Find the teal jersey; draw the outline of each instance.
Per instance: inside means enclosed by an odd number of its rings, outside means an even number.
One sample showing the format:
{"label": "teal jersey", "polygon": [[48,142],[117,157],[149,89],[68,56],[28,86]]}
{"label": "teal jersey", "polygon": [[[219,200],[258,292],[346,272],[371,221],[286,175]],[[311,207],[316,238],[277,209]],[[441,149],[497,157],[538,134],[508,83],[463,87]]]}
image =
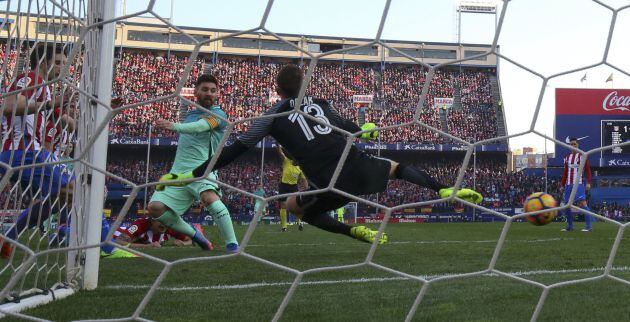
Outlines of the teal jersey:
{"label": "teal jersey", "polygon": [[211,125],[212,129],[206,132],[187,134],[189,133],[180,133],[175,159],[172,167],[171,172],[176,173],[181,173],[191,171],[206,161],[216,150],[224,134],[227,122],[215,116],[218,116],[227,119],[226,113],[217,104],[209,109],[211,113],[206,112],[199,109],[195,109],[188,112],[183,123],[189,123],[204,119]]}
{"label": "teal jersey", "polygon": [[[258,188],[258,189],[254,191],[254,194],[261,197],[265,197],[265,193],[264,189],[260,188]],[[258,199],[255,199],[255,211],[257,211],[260,206],[262,203],[263,202]]]}
{"label": "teal jersey", "polygon": [[265,196],[265,190],[262,188],[257,188],[254,192],[254,194],[258,196],[263,197]]}
{"label": "teal jersey", "polygon": [[59,159],[59,161],[67,161],[64,163],[62,163],[66,168],[69,173],[71,173],[73,170],[74,166],[73,162],[69,162],[72,160],[70,157],[62,156]]}

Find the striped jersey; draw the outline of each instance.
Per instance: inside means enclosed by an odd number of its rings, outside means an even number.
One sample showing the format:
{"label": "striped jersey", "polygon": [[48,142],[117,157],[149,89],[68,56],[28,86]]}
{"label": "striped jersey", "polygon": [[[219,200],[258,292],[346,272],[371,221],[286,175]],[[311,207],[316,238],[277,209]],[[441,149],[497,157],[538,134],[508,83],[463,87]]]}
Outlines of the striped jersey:
{"label": "striped jersey", "polygon": [[58,156],[67,148],[69,144],[73,143],[74,139],[74,132],[69,132],[66,128],[61,126],[61,122],[58,120],[62,113],[61,112],[60,108],[55,108],[52,114],[52,118],[46,121],[43,130],[43,141],[48,144],[52,147],[52,152]]}
{"label": "striped jersey", "polygon": [[[564,168],[563,175],[561,180],[562,186],[574,184],[576,176],[578,176],[578,172],[581,161],[584,156],[578,153],[572,152],[564,158]],[[585,166],[583,171],[586,176],[587,183],[590,184],[592,179],[591,171],[588,159],[586,159]],[[579,176],[577,180],[577,184],[584,184],[583,176]]]}
{"label": "striped jersey", "polygon": [[168,229],[163,233],[154,233],[151,227],[151,221],[147,218],[139,218],[132,223],[128,228],[121,227],[114,233],[114,237],[117,237],[123,234],[125,234],[131,237],[132,243],[150,244],[154,242],[157,242],[161,244],[169,240],[169,236],[180,240],[184,240],[188,237],[181,233]]}
{"label": "striped jersey", "polygon": [[[43,129],[42,125],[45,119],[45,111],[36,114],[22,115],[14,115],[10,114],[5,116],[2,121],[2,151],[21,150],[40,150],[41,146]],[[38,75],[33,70],[27,73],[19,75],[13,83],[9,86],[8,92],[14,91],[44,83],[44,79]],[[24,91],[20,94],[26,97],[27,103],[36,102],[41,103],[51,99],[51,93],[48,86],[44,86]],[[6,108],[14,108],[10,106]]]}

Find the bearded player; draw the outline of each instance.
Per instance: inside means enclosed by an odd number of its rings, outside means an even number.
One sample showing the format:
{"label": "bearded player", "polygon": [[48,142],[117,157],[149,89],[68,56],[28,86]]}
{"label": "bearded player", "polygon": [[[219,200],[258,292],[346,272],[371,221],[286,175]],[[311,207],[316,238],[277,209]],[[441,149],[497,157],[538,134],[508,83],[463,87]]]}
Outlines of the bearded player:
{"label": "bearded player", "polygon": [[[218,104],[219,88],[218,80],[214,76],[207,74],[201,74],[195,84],[194,94],[198,104],[210,112],[195,108],[188,112],[183,123],[176,123],[166,120],[160,120],[156,122],[158,128],[174,131],[180,134],[172,172],[186,172],[194,169],[212,156],[225,132],[227,116]],[[220,199],[221,193],[217,184],[210,180],[217,180],[217,171],[212,171],[206,178],[182,187],[157,187],[147,208],[149,215],[173,230],[184,234],[188,236],[206,250],[212,250],[212,245],[202,234],[184,221],[181,217],[191,206],[196,199],[200,201],[218,226],[229,253],[238,251],[238,245],[229,211]]]}
{"label": "bearded player", "polygon": [[[347,138],[325,125],[332,124],[351,133],[366,132],[361,134],[361,138],[374,139],[377,133],[369,130],[375,128],[374,124],[366,124],[361,128],[351,121],[345,119],[325,100],[306,96],[301,103],[295,100],[302,85],[303,73],[296,65],[286,65],[280,70],[276,80],[276,89],[282,100],[263,114],[267,116],[294,110],[295,106],[324,123],[320,124],[298,113],[274,118],[257,118],[250,128],[231,145],[224,148],[213,169],[218,169],[228,164],[253,146],[269,134],[290,153],[298,163],[311,184],[310,191],[327,187],[335,170],[346,145]],[[439,182],[424,171],[412,166],[372,156],[361,151],[354,145],[352,145],[337,179],[335,188],[353,195],[367,195],[385,191],[389,179],[400,179],[435,190],[442,199],[451,196],[455,190]],[[331,191],[327,192],[289,197],[287,201],[287,210],[311,225],[327,231],[346,235],[359,240],[372,243],[376,238],[378,232],[363,226],[349,226],[327,215],[328,211],[336,209],[348,203],[352,199]],[[185,173],[171,173],[163,176],[160,181],[175,180],[168,184],[182,185],[178,180],[200,177],[206,172],[210,159],[191,172]],[[461,189],[457,191],[457,197],[478,204],[484,198],[472,189]],[[377,241],[381,244],[387,242],[387,236],[384,232]]]}

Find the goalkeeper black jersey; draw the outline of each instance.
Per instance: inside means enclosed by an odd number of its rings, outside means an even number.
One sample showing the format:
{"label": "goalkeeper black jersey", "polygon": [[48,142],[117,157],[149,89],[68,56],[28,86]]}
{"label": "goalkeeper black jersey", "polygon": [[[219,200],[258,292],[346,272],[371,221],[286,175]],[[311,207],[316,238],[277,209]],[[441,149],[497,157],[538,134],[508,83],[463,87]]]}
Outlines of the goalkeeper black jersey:
{"label": "goalkeeper black jersey", "polygon": [[[318,184],[324,184],[332,175],[346,144],[348,137],[323,124],[318,123],[298,113],[294,113],[272,118],[272,115],[294,110],[296,104],[295,99],[284,99],[264,113],[263,118],[256,119],[247,131],[240,136],[238,140],[248,147],[253,147],[266,136],[270,135],[290,153],[293,158],[297,161],[308,178]],[[326,100],[309,97],[305,97],[298,108],[326,124],[331,124],[352,133],[362,131],[356,124],[342,117]],[[358,153],[358,149],[353,145],[350,152],[349,158]]]}

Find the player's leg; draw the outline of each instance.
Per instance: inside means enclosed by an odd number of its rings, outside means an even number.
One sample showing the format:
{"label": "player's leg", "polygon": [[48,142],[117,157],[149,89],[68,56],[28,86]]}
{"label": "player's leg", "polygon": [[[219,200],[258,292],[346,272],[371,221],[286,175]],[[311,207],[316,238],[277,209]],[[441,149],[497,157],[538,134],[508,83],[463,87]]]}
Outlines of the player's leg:
{"label": "player's leg", "polygon": [[[371,243],[376,238],[377,232],[364,226],[359,226],[353,227],[339,221],[329,215],[328,211],[339,208],[349,202],[349,199],[332,192],[321,193],[321,194],[301,196],[292,196],[287,199],[287,210],[311,225],[324,230],[334,233],[346,235],[359,240]],[[384,232],[378,242],[382,244],[387,241],[387,236]]]}
{"label": "player's leg", "polygon": [[[60,207],[58,202],[53,203],[51,197],[57,195],[61,189],[68,189],[72,188],[73,176],[62,170],[66,169],[58,164],[53,166],[46,164],[37,167],[24,169],[20,175],[16,177],[25,190],[29,189],[34,200],[32,204],[21,212],[12,227],[6,232],[6,236],[15,240],[25,229],[37,227],[43,222],[47,220],[53,212],[59,212],[61,216],[67,216],[68,207]],[[21,162],[25,165],[39,163],[43,163],[50,160],[46,151],[28,151],[24,156],[24,160],[16,158],[13,159],[14,166],[18,166]],[[10,256],[12,252],[12,246],[7,243],[3,243],[0,252],[0,256],[5,258]],[[21,156],[21,153],[16,153],[15,157]]]}
{"label": "player's leg", "polygon": [[285,199],[280,201],[280,208],[279,213],[281,225],[281,230],[282,232],[286,232],[287,230],[287,220],[286,201],[286,197]]}
{"label": "player's leg", "polygon": [[147,207],[147,212],[150,217],[154,218],[169,228],[188,236],[204,250],[212,250],[214,245],[200,232],[195,229],[181,218],[181,214],[185,213],[190,207],[193,201],[194,196],[190,195],[183,187],[174,187],[170,186],[161,191],[156,191],[151,198],[151,200]]}
{"label": "player's leg", "polygon": [[[594,220],[592,216],[588,214],[584,214],[585,222],[585,227],[582,231],[591,231],[592,229],[592,224]],[[592,212],[586,200],[581,200],[578,204],[580,208],[587,210]]]}
{"label": "player's leg", "polygon": [[[377,159],[388,161],[390,165],[389,170],[389,179],[400,179],[424,187],[432,189],[439,194],[442,199],[448,197],[453,194],[453,189],[440,182],[423,170],[413,166],[385,159]],[[476,203],[480,203],[483,199],[482,195],[473,190],[465,188],[460,188],[457,193],[457,197],[461,198],[470,202]],[[375,167],[383,168],[387,166],[379,166],[377,162]]]}
{"label": "player's leg", "polygon": [[[282,232],[287,230],[287,221],[288,213],[286,209],[286,202],[287,198],[280,199],[280,208],[281,206],[280,212]],[[292,193],[299,191],[298,185],[292,185],[280,182],[279,187],[279,194],[283,194]],[[298,219],[298,224],[299,230],[303,230],[303,226],[300,219]]]}
{"label": "player's leg", "polygon": [[[231,217],[227,208],[220,198],[220,197],[216,190],[217,188],[215,184],[211,182],[204,182],[203,180],[200,182],[196,182],[190,185],[188,187],[192,188],[203,189],[200,194],[200,199],[218,227],[221,235],[226,245],[227,252],[236,252],[238,249],[238,242],[235,234]],[[199,187],[195,187],[195,183],[199,183]]]}
{"label": "player's leg", "polygon": [[[566,228],[562,229],[562,231],[571,231],[574,229],[573,226],[574,218],[570,207],[566,209],[561,212],[565,215],[567,222]],[[563,204],[567,204],[568,203],[572,188],[572,185],[566,185],[565,188],[563,199]]]}
{"label": "player's leg", "polygon": [[[586,194],[585,187],[582,183],[578,187],[576,194],[576,204],[581,208],[590,211],[592,211],[588,206],[586,198]],[[585,224],[585,228],[581,230],[584,232],[588,232],[592,230],[592,219],[593,219],[590,215],[586,214],[584,214]]]}

